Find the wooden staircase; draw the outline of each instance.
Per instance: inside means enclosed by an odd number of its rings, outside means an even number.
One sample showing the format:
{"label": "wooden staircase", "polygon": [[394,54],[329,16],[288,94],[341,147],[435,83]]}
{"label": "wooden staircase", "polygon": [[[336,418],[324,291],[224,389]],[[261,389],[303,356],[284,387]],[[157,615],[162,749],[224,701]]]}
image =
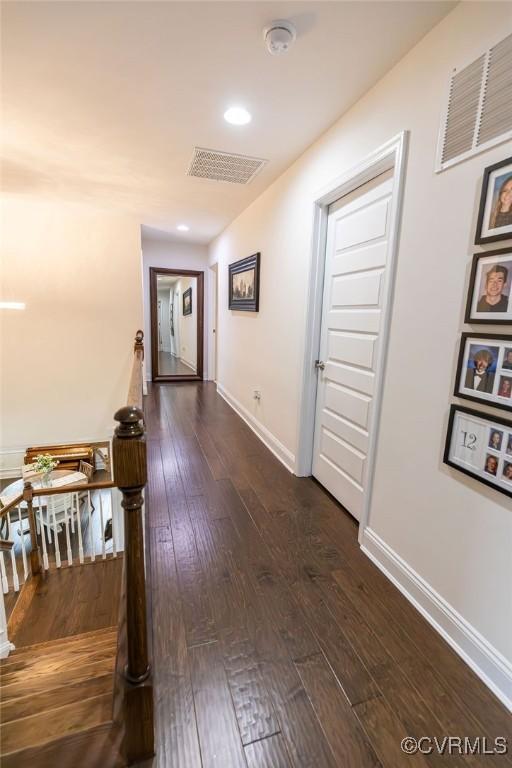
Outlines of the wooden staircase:
{"label": "wooden staircase", "polygon": [[117,626],[20,648],[0,663],[2,691],[0,712],[2,768],[20,768],[28,764],[40,768],[76,768],[90,766],[116,767],[124,764],[120,757],[120,732],[112,720],[114,681],[117,645]]}

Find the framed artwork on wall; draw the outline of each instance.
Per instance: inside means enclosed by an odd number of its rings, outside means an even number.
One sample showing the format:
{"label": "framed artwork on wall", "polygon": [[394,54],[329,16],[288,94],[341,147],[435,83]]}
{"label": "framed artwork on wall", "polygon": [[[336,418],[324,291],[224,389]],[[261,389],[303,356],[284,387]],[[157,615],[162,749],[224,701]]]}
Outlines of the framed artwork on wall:
{"label": "framed artwork on wall", "polygon": [[462,333],[459,354],[454,395],[478,402],[485,402],[496,407],[512,411],[512,336],[500,334],[482,334]]}
{"label": "framed artwork on wall", "polygon": [[503,239],[512,239],[512,156],[485,169],[483,179],[475,242],[481,244],[497,241]]}
{"label": "framed artwork on wall", "polygon": [[192,315],[192,289],[191,287],[183,292],[182,300],[183,298],[183,316]]}
{"label": "framed artwork on wall", "polygon": [[504,420],[456,405],[451,406],[444,456],[444,462],[448,465],[507,495],[512,497],[512,422]]}
{"label": "framed artwork on wall", "polygon": [[260,254],[259,252],[253,255],[229,265],[229,310],[235,310],[259,312]]}
{"label": "framed artwork on wall", "polygon": [[512,324],[512,299],[510,290],[512,279],[512,248],[506,248],[474,254],[469,287],[465,318],[465,323],[498,324]]}

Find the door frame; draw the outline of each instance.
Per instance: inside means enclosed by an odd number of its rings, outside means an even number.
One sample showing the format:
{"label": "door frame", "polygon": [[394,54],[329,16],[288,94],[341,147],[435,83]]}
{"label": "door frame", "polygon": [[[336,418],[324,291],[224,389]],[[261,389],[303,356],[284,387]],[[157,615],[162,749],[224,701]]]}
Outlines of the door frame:
{"label": "door frame", "polygon": [[387,266],[382,307],[383,324],[380,336],[381,340],[376,368],[376,392],[373,402],[372,433],[370,437],[364,483],[363,509],[359,526],[359,541],[368,522],[371,498],[382,401],[383,385],[388,346],[392,304],[400,230],[408,143],[408,131],[403,131],[373,152],[357,165],[333,180],[319,191],[313,205],[313,231],[307,305],[307,321],[303,359],[302,389],[299,406],[299,436],[295,470],[296,476],[310,476],[312,472],[318,374],[314,366],[319,354],[322,313],[328,213],[328,209],[331,204],[387,171],[392,170],[394,183],[392,192]]}
{"label": "door frame", "polygon": [[[160,267],[149,267],[150,279],[151,350],[152,376],[152,381],[159,382],[197,381],[203,379],[203,368],[204,318],[204,271],[181,269],[172,269]],[[188,375],[158,375],[158,337],[157,274],[197,277],[197,373]]]}

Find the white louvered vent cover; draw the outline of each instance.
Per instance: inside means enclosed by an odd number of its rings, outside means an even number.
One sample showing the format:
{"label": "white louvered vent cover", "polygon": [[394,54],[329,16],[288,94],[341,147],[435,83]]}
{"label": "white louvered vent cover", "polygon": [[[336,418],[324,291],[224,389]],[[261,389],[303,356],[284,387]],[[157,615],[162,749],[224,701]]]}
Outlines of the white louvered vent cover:
{"label": "white louvered vent cover", "polygon": [[441,127],[436,170],[441,171],[471,156],[512,137],[512,33],[466,67],[454,71],[451,77],[447,109]]}
{"label": "white louvered vent cover", "polygon": [[208,149],[196,147],[188,172],[190,176],[240,184],[248,184],[268,161],[263,159]]}

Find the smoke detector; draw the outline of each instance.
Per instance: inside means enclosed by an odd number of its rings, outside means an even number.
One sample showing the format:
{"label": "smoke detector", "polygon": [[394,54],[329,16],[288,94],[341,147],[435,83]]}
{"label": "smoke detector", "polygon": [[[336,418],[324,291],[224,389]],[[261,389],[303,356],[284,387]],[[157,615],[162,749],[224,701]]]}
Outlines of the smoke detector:
{"label": "smoke detector", "polygon": [[271,55],[281,55],[286,54],[296,38],[296,30],[293,24],[286,20],[275,20],[263,29],[263,36],[268,50]]}

